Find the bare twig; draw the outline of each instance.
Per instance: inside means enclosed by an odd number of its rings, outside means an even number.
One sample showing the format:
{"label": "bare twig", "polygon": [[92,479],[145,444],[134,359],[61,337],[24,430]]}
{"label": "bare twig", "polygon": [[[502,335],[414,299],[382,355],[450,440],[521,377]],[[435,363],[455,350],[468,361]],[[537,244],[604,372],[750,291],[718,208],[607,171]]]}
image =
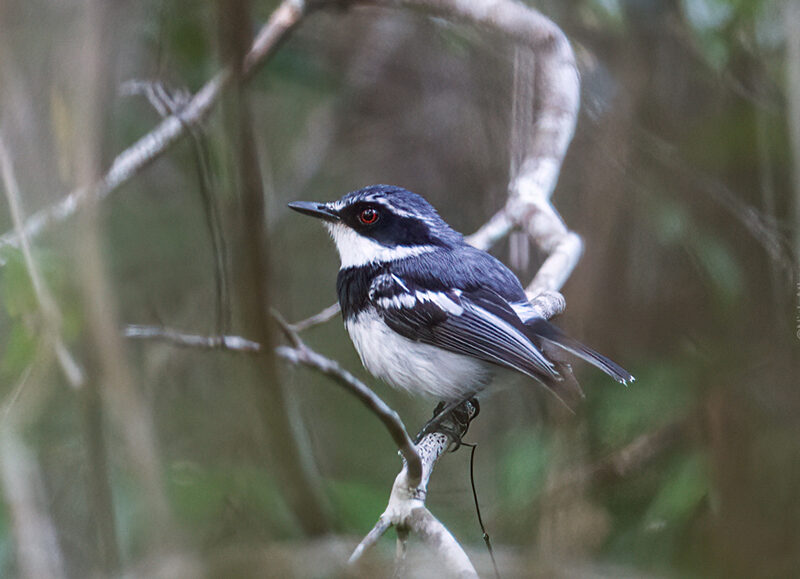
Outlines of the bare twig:
{"label": "bare twig", "polygon": [[291,330],[295,332],[301,332],[311,327],[325,323],[335,317],[341,311],[338,302],[325,308],[318,313],[310,317],[290,325]]}
{"label": "bare twig", "polygon": [[[306,346],[297,333],[293,326],[285,322],[277,312],[273,312],[275,317],[292,347],[281,346],[276,349],[276,353],[287,361],[315,369],[332,378],[352,393],[380,418],[389,431],[403,458],[410,467],[409,477],[412,481],[421,479],[422,473],[422,466],[414,444],[398,414],[385,403],[368,387],[336,362],[317,353]],[[229,350],[246,353],[256,353],[262,349],[260,344],[238,336],[203,336],[184,333],[169,328],[141,325],[127,325],[124,330],[124,336],[133,339],[163,341],[177,346],[210,350]]]}
{"label": "bare twig", "polygon": [[[187,128],[201,124],[218,101],[221,94],[232,82],[232,69],[226,67],[205,84],[191,99],[181,111],[181,118],[171,116],[163,120],[159,125],[117,156],[109,169],[101,179],[90,186],[78,188],[65,196],[62,200],[31,215],[24,223],[23,230],[32,239],[51,225],[65,220],[73,215],[89,199],[103,199],[120,187],[168,150],[174,144],[187,134]],[[245,60],[243,73],[248,78],[273,54],[281,39],[302,19],[308,7],[303,0],[284,0],[273,13],[268,21],[260,30]],[[21,241],[17,232],[12,231],[0,236],[0,247],[8,245],[18,247]],[[0,257],[0,266],[5,263]]]}
{"label": "bare twig", "polygon": [[206,336],[185,333],[169,328],[144,325],[127,325],[122,332],[126,338],[163,341],[180,347],[195,348],[210,350],[228,350],[249,353],[257,353],[261,351],[261,344],[239,336],[232,335]]}
{"label": "bare twig", "polygon": [[[329,377],[354,395],[381,420],[397,446],[403,461],[403,467],[395,480],[387,508],[374,527],[356,548],[350,558],[352,564],[392,526],[398,526],[413,532],[435,548],[449,568],[460,572],[471,568],[464,576],[468,577],[476,575],[463,550],[449,532],[425,507],[428,482],[438,458],[452,445],[453,436],[463,436],[467,426],[445,420],[440,426],[441,431],[430,432],[415,446],[398,414],[368,387],[336,362],[317,353],[305,345],[292,325],[285,322],[277,312],[272,312],[291,346],[280,346],[275,350],[278,355],[289,362],[316,370]],[[125,334],[128,338],[160,340],[183,347],[224,350],[229,349],[249,353],[256,351],[260,345],[236,336],[203,337],[150,326],[131,325],[126,327]],[[477,412],[471,405],[468,410],[470,420]],[[245,347],[228,347],[243,342]]]}
{"label": "bare twig", "polygon": [[[391,526],[397,526],[402,531],[414,533],[435,550],[444,565],[460,577],[477,577],[475,570],[461,546],[441,522],[436,519],[425,506],[428,482],[437,461],[453,442],[455,436],[463,436],[469,424],[458,424],[451,421],[439,426],[444,432],[432,432],[426,435],[417,446],[423,469],[423,475],[418,484],[413,484],[405,465],[395,479],[387,507],[373,528],[355,549],[349,560],[350,565],[356,563],[368,548],[372,546]],[[474,406],[468,405],[469,421],[477,414]]]}
{"label": "bare twig", "polygon": [[9,206],[14,230],[18,236],[21,250],[32,285],[44,322],[47,341],[51,342],[61,369],[70,386],[78,388],[84,383],[84,374],[64,343],[61,335],[62,329],[62,315],[48,288],[46,283],[33,256],[30,241],[23,226],[24,220],[21,204],[19,188],[10,156],[1,133],[0,136],[0,172]]}

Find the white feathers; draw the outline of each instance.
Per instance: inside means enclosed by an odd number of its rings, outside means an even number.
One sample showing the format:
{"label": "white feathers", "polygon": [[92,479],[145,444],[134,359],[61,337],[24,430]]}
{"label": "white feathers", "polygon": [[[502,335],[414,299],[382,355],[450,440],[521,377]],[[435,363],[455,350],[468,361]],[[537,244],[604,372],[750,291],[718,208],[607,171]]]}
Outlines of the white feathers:
{"label": "white feathers", "polygon": [[325,224],[335,243],[341,259],[341,268],[356,267],[378,262],[386,262],[419,255],[433,251],[434,246],[403,246],[387,247],[370,238],[361,235],[342,223],[329,222]]}
{"label": "white feathers", "polygon": [[464,313],[463,307],[454,301],[448,296],[442,292],[428,291],[419,291],[415,292],[398,294],[390,297],[383,297],[376,300],[378,305],[383,308],[412,308],[419,303],[431,302],[449,314],[458,316]]}
{"label": "white feathers", "polygon": [[[464,308],[449,295],[443,292],[428,290],[420,290],[412,291],[397,275],[386,273],[378,276],[373,280],[368,295],[369,299],[383,309],[391,309],[412,308],[419,304],[430,302],[449,314],[457,316],[463,314]],[[387,296],[377,295],[385,288],[397,289],[402,288],[402,292]],[[461,295],[461,290],[453,290],[452,294],[456,296]]]}
{"label": "white feathers", "polygon": [[480,390],[488,383],[491,376],[491,367],[478,359],[450,352],[437,347],[413,341],[403,337],[389,328],[374,309],[369,309],[344,323],[366,370],[394,387],[404,389],[412,393],[426,394],[445,400],[458,400],[466,394]]}

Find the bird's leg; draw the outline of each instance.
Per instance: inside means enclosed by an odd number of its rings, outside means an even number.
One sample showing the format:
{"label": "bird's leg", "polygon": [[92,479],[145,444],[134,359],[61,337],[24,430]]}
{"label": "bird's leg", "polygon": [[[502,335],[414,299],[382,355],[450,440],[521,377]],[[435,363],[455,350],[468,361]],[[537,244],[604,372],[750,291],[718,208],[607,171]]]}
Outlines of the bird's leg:
{"label": "bird's leg", "polygon": [[466,433],[470,423],[480,412],[480,408],[477,398],[470,396],[454,402],[447,403],[442,400],[434,410],[433,416],[423,427],[416,437],[415,443],[419,442],[424,436],[434,431],[441,432],[451,437],[455,443],[454,451],[460,447],[462,438]]}

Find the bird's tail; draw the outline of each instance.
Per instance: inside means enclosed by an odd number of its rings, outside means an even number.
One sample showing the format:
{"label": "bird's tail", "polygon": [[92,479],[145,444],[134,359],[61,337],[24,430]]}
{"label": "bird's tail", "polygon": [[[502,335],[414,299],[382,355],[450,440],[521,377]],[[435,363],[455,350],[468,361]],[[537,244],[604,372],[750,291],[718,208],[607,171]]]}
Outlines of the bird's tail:
{"label": "bird's tail", "polygon": [[598,368],[622,384],[627,384],[635,380],[634,376],[615,362],[577,341],[565,335],[560,329],[543,319],[539,318],[526,324],[526,333],[531,340],[542,345],[549,344],[556,346],[584,360]]}

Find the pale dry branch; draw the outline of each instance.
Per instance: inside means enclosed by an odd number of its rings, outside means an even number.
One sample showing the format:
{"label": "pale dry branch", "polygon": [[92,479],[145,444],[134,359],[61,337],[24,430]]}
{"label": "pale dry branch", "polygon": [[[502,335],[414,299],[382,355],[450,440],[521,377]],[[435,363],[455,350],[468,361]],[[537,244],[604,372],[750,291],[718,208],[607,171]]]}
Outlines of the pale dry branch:
{"label": "pale dry branch", "polygon": [[373,528],[358,545],[349,559],[349,564],[355,564],[363,555],[390,527],[395,526],[401,540],[403,533],[412,533],[418,536],[435,551],[445,567],[460,577],[477,577],[477,574],[462,547],[447,529],[425,506],[428,483],[436,463],[442,455],[454,442],[465,434],[470,421],[477,415],[477,408],[469,402],[461,406],[467,413],[466,422],[460,422],[452,418],[453,412],[439,423],[436,430],[425,435],[417,445],[416,449],[422,464],[422,477],[418,480],[411,477],[406,464],[395,479],[386,509]]}
{"label": "pale dry branch", "polygon": [[[330,377],[353,394],[375,413],[384,424],[398,447],[403,458],[410,467],[410,480],[420,480],[423,474],[423,468],[413,442],[398,414],[385,403],[366,385],[336,362],[319,354],[306,346],[293,327],[275,313],[275,318],[293,347],[279,346],[276,350],[277,355],[292,363],[312,368]],[[141,325],[127,325],[123,332],[124,336],[131,339],[159,341],[182,347],[209,350],[227,350],[245,353],[259,353],[262,348],[260,344],[239,336],[204,336],[185,333],[164,327]]]}
{"label": "pale dry branch", "polygon": [[161,341],[182,347],[212,350],[228,350],[249,353],[258,353],[262,349],[260,344],[242,337],[233,335],[205,336],[184,333],[170,328],[144,325],[127,325],[123,331],[123,335],[128,338]]}
{"label": "pale dry branch", "polygon": [[[438,459],[452,444],[455,436],[463,436],[468,425],[444,417],[437,430],[425,435],[419,443],[415,445],[398,414],[366,385],[336,362],[307,347],[292,326],[284,321],[279,314],[273,313],[291,346],[278,346],[276,354],[290,363],[311,368],[329,377],[354,395],[381,420],[397,446],[403,461],[403,467],[395,480],[387,507],[374,527],[356,548],[350,558],[352,564],[393,525],[411,531],[435,548],[449,568],[459,572],[469,567],[472,571],[463,576],[476,576],[462,548],[442,524],[424,507],[428,482]],[[182,347],[255,353],[261,348],[259,344],[237,336],[200,336],[154,326],[128,325],[123,333],[127,338],[161,341]],[[470,404],[467,409],[469,421],[477,414],[477,409]]]}
{"label": "pale dry branch", "polygon": [[551,21],[534,10],[511,1],[497,0],[487,3],[474,3],[486,12],[474,15],[472,11],[458,11],[470,15],[475,22],[488,25],[512,37],[520,44],[515,54],[515,77],[512,119],[511,152],[512,162],[507,203],[485,225],[466,240],[484,251],[516,229],[522,230],[548,256],[525,291],[532,297],[544,291],[561,289],[576,265],[582,252],[581,238],[569,230],[551,203],[551,196],[557,182],[563,160],[573,135],[578,113],[580,85],[574,54],[563,32]]}
{"label": "pale dry branch", "polygon": [[340,312],[340,307],[338,302],[337,302],[325,308],[318,313],[310,317],[290,325],[290,328],[295,332],[300,332],[317,325],[323,324],[332,319]]}

